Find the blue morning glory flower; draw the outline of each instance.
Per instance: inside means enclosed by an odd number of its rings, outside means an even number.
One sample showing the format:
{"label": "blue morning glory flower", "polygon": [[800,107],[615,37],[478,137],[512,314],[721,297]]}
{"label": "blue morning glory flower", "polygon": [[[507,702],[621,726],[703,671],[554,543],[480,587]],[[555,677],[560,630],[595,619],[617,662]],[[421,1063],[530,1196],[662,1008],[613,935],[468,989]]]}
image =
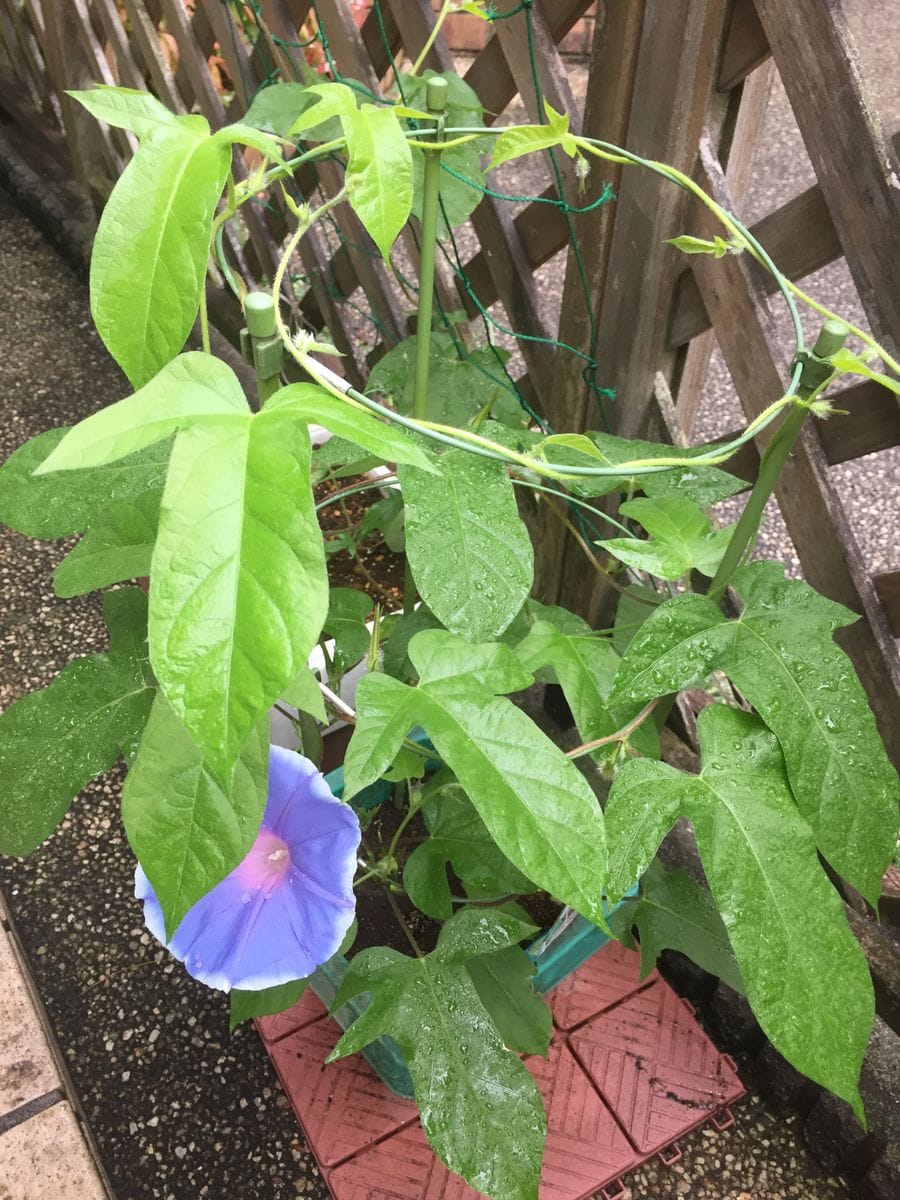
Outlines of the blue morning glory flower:
{"label": "blue morning glory flower", "polygon": [[[354,809],[336,799],[313,762],[289,750],[271,746],[268,799],[260,830],[244,861],[186,913],[167,947],[193,977],[218,990],[260,990],[307,976],[337,952],[354,917],[355,901],[352,886],[361,831]],[[143,903],[146,927],[165,945],[163,911],[144,872],[138,864],[134,892]]]}

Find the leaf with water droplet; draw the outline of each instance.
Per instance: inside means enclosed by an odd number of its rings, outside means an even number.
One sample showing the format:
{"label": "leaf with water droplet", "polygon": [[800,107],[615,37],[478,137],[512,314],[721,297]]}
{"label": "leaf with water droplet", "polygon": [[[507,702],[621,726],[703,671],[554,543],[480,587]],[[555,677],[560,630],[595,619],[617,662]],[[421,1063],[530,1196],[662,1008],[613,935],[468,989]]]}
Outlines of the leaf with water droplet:
{"label": "leaf with water droplet", "polygon": [[409,1068],[425,1134],[441,1160],[480,1193],[496,1200],[537,1200],[541,1160],[546,1134],[546,1119],[537,1085],[517,1055],[508,1049],[480,1000],[465,963],[475,956],[497,953],[529,936],[534,929],[500,910],[469,909],[458,912],[443,928],[435,951],[416,960],[381,946],[361,952],[353,960],[333,1002],[333,1010],[364,991],[372,994],[371,1004],[345,1032],[332,1055],[332,1059],[355,1053],[378,1037],[388,1035],[398,1043]]}
{"label": "leaf with water droplet", "polygon": [[[818,846],[834,868],[874,905],[879,901],[882,877],[895,846],[898,823],[897,776],[889,761],[864,692],[850,662],[832,638],[835,630],[858,620],[857,615],[818,594],[804,582],[785,579],[782,564],[758,561],[737,570],[732,581],[745,606],[738,620],[729,621],[711,598],[693,594],[677,596],[658,608],[637,633],[622,660],[611,699],[639,701],[699,684],[712,669],[723,669],[779,738],[797,804],[816,836]],[[831,697],[827,707],[816,700],[823,690]]]}
{"label": "leaf with water droplet", "polygon": [[697,721],[703,760],[700,776],[688,775],[663,764],[640,760],[626,762],[611,789],[606,815],[610,852],[610,893],[619,894],[647,867],[664,835],[680,816],[691,820],[710,888],[723,919],[754,1012],[775,1048],[802,1072],[848,1101],[862,1118],[858,1078],[874,1015],[874,998],[865,960],[848,926],[841,900],[821,867],[811,831],[795,807],[777,740],[757,716],[716,704],[705,709]]}

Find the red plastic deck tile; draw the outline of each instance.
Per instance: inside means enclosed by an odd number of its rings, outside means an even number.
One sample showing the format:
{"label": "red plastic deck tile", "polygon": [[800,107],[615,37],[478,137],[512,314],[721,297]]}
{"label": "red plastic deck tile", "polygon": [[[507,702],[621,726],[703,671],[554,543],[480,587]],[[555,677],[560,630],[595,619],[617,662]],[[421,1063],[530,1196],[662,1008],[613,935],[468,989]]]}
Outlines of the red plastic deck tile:
{"label": "red plastic deck tile", "polygon": [[[639,955],[610,942],[549,997],[559,1027],[548,1061],[535,1057],[525,1060],[541,1090],[548,1116],[548,1135],[540,1187],[540,1200],[587,1200],[744,1094],[730,1060],[718,1053],[695,1020],[690,1009],[655,973],[644,983],[639,982]],[[324,1061],[340,1033],[336,1023],[321,1016],[322,1008],[309,992],[290,1013],[256,1022],[335,1200],[477,1200],[478,1193],[446,1170],[431,1150],[419,1126],[415,1105],[391,1094],[359,1055],[325,1067]]]}
{"label": "red plastic deck tile", "polygon": [[420,1127],[416,1123],[359,1154],[327,1173],[326,1180],[335,1200],[479,1200],[480,1195],[442,1165],[430,1148]]}
{"label": "red plastic deck tile", "polygon": [[557,986],[547,997],[557,1028],[569,1030],[608,1008],[658,976],[654,970],[645,981],[640,981],[640,954],[613,941],[606,944],[580,968]]}
{"label": "red plastic deck tile", "polygon": [[639,1163],[641,1158],[635,1151],[563,1039],[552,1044],[549,1058],[530,1057],[525,1062],[540,1088],[548,1118],[548,1135],[542,1167],[540,1191],[540,1200],[582,1200]]}
{"label": "red plastic deck tile", "polygon": [[570,1044],[641,1154],[650,1155],[705,1121],[718,1110],[743,1095],[744,1090],[730,1060],[718,1051],[694,1019],[691,1009],[660,979],[596,1018],[571,1035]]}
{"label": "red plastic deck tile", "polygon": [[317,1158],[323,1167],[331,1166],[417,1119],[418,1111],[416,1104],[393,1095],[378,1078],[360,1054],[325,1066],[325,1061],[340,1036],[340,1029],[334,1021],[322,1020],[309,1024],[269,1046],[269,1053]]}
{"label": "red plastic deck tile", "polygon": [[296,1004],[285,1012],[272,1016],[257,1018],[255,1022],[257,1030],[266,1043],[273,1043],[313,1022],[321,1019],[326,1014],[326,1008],[311,989],[307,989]]}

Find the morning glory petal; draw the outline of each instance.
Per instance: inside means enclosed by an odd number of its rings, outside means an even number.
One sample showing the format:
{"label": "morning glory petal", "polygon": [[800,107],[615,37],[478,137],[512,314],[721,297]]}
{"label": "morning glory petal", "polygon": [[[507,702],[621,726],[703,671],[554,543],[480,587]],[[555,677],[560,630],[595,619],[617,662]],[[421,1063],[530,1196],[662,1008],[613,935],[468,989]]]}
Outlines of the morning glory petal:
{"label": "morning glory petal", "polygon": [[[355,905],[352,885],[360,836],[358,820],[352,808],[336,800],[316,766],[302,756],[279,747],[270,748],[269,796],[260,831],[244,861],[187,912],[167,947],[193,977],[216,989],[260,990],[305,977],[336,953],[354,917]],[[145,921],[152,934],[164,942],[162,911],[144,872],[139,866],[136,875],[136,896],[144,901]]]}

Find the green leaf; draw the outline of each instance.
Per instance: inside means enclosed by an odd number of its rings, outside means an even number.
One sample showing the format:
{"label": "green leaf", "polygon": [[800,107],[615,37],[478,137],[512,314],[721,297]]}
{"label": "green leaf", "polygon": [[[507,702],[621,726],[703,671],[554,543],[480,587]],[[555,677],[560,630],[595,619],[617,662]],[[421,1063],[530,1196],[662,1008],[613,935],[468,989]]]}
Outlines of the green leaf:
{"label": "green leaf", "polygon": [[682,235],[675,238],[665,239],[667,243],[684,253],[690,255],[698,254],[707,255],[713,255],[716,259],[720,259],[726,255],[730,249],[737,249],[741,247],[732,247],[729,242],[717,234],[712,241],[694,237],[689,235]]}
{"label": "green leaf", "polygon": [[306,991],[311,981],[310,977],[256,991],[233,989],[229,994],[230,1006],[229,1029],[231,1033],[245,1020],[282,1013],[296,1004]]}
{"label": "green leaf", "polygon": [[[570,760],[509,700],[488,695],[495,688],[486,672],[472,672],[468,646],[458,638],[461,672],[453,677],[450,673],[412,689],[385,675],[366,675],[357,689],[357,724],[345,758],[345,795],[348,799],[380,777],[395,757],[406,734],[416,725],[424,727],[442,760],[454,772],[502,854],[530,880],[599,925],[605,925],[601,901],[606,867],[602,812],[585,779]],[[429,647],[429,639],[442,638],[440,632],[423,632],[410,643],[412,662],[422,672],[419,650]],[[501,663],[499,687],[515,681],[515,674]],[[443,642],[443,657],[449,656],[453,647]]]}
{"label": "green leaf", "polygon": [[509,862],[496,845],[465,792],[449,773],[442,772],[443,782],[428,789],[422,805],[422,813],[431,837],[414,849],[404,866],[404,885],[413,904],[427,915],[439,920],[449,920],[453,911],[446,871],[448,863],[462,883],[485,895],[528,894],[536,890],[531,882]]}
{"label": "green leaf", "polygon": [[545,1000],[534,989],[532,981],[536,965],[519,946],[510,946],[490,954],[471,959],[466,965],[480,1000],[496,1026],[505,1046],[519,1053],[547,1056],[552,1030],[551,1012]]}
{"label": "green leaf", "polygon": [[842,348],[830,357],[829,361],[839,374],[849,374],[862,376],[878,383],[900,396],[900,381],[896,378],[874,370],[869,366],[865,359],[846,348]]}
{"label": "green leaf", "polygon": [[577,151],[577,144],[574,137],[569,131],[569,114],[557,113],[544,101],[549,123],[540,125],[522,125],[503,131],[496,140],[494,151],[487,168],[489,172],[512,159],[538,151],[559,146],[570,156],[574,156]]}
{"label": "green leaf", "polygon": [[156,697],[136,759],[129,771],[122,797],[123,818],[128,839],[160,902],[168,935],[173,935],[187,911],[241,863],[258,833],[266,802],[268,759],[268,724],[265,720],[254,730],[237,763],[227,788],[223,788],[205,761],[202,753],[160,692]]}
{"label": "green leaf", "polygon": [[334,639],[332,658],[336,673],[340,675],[362,659],[369,649],[371,634],[366,623],[372,609],[372,601],[366,593],[353,588],[336,587],[330,590],[328,610],[323,629]]}
{"label": "green leaf", "polygon": [[371,505],[367,508],[361,523],[361,533],[366,535],[376,530],[380,531],[385,544],[393,553],[402,553],[405,549],[405,521],[402,497],[398,490],[392,488],[387,496]]}
{"label": "green leaf", "polygon": [[229,147],[236,144],[252,147],[265,157],[281,165],[285,164],[281,146],[276,138],[244,122],[236,122],[220,128],[213,136],[213,141],[226,143]]}
{"label": "green leaf", "polygon": [[169,702],[220,777],[227,779],[244,743],[259,719],[304,666],[321,630],[327,608],[327,586],[323,549],[309,480],[310,443],[303,424],[275,419],[264,411],[240,421],[194,426],[179,433],[170,463],[151,571],[150,628],[151,661]]}
{"label": "green leaf", "polygon": [[318,679],[312,670],[307,666],[303,666],[289,685],[282,690],[281,699],[286,703],[313,716],[317,720],[323,723],[327,723],[328,719]]}
{"label": "green leaf", "polygon": [[479,1192],[498,1200],[537,1200],[541,1160],[546,1133],[546,1120],[536,1084],[516,1054],[506,1048],[482,1005],[464,963],[470,956],[511,945],[527,934],[528,927],[505,914],[482,909],[459,912],[442,930],[436,950],[416,960],[385,948],[366,949],[353,959],[333,1005],[337,1007],[362,992],[371,992],[372,1003],[342,1036],[331,1058],[354,1054],[379,1036],[393,1036],[408,1063],[424,1132],[440,1159]]}
{"label": "green leaf", "polygon": [[[614,492],[642,491],[649,496],[667,495],[673,492],[687,495],[703,509],[742,490],[747,484],[716,467],[706,466],[688,467],[678,466],[657,473],[599,477],[595,479],[567,480],[567,487],[578,495],[594,497]],[[612,466],[646,459],[693,458],[708,452],[708,447],[684,448],[633,439],[625,439],[601,432],[591,432],[584,435],[592,441],[600,452],[600,465]],[[567,456],[557,451],[550,461],[584,465],[583,458]]]}
{"label": "green leaf", "polygon": [[341,118],[347,140],[349,159],[345,178],[351,206],[380,251],[385,262],[389,263],[391,247],[409,218],[413,200],[412,153],[397,118],[391,108],[364,103],[361,107],[343,112]]}
{"label": "green leaf", "polygon": [[677,580],[694,568],[707,577],[713,577],[735,526],[712,530],[709,519],[695,502],[684,496],[670,495],[651,498],[639,498],[620,505],[620,513],[639,522],[650,535],[650,541],[627,538],[604,540],[597,543],[627,565],[665,580]]}
{"label": "green leaf", "polygon": [[83,594],[115,583],[148,575],[157,531],[162,488],[132,498],[118,501],[98,514],[86,534],[56,568],[53,575],[54,588],[58,596],[67,597]]}
{"label": "green leaf", "polygon": [[87,91],[68,91],[67,94],[78,102],[93,116],[109,125],[133,131],[140,139],[177,128],[178,118],[155,97],[147,92],[115,86],[98,85]]}
{"label": "green leaf", "polygon": [[500,643],[473,644],[444,630],[427,630],[420,633],[409,650],[421,684],[430,684],[445,680],[460,682],[467,686],[484,687],[494,694],[521,691],[532,683],[532,673],[519,662],[508,646]]}
{"label": "green leaf", "polygon": [[665,949],[676,950],[686,955],[705,970],[717,976],[739,993],[744,994],[745,988],[721,917],[709,892],[683,871],[668,872],[655,860],[643,876],[640,897],[625,900],[610,914],[609,925],[617,939],[628,942],[631,928],[637,927],[640,936],[641,978],[645,978],[654,967],[660,953]]}
{"label": "green leaf", "polygon": [[277,82],[256,92],[249,109],[243,118],[243,123],[284,137],[288,136],[299,116],[321,99],[305,85],[294,82]]}
{"label": "green leaf", "polygon": [[626,763],[612,787],[606,813],[610,850],[610,892],[616,894],[645,867],[660,840],[680,815],[691,821],[710,888],[721,913],[755,1014],[772,1044],[799,1070],[850,1103],[862,1119],[857,1082],[874,1015],[874,995],[863,955],[846,922],[841,900],[821,868],[810,829],[798,812],[786,780],[777,741],[757,717],[718,705],[706,708],[697,720],[703,758],[700,776],[686,775],[666,765],[637,759]]}
{"label": "green leaf", "polygon": [[[466,358],[459,357],[449,334],[438,332],[432,334],[429,351],[429,382],[425,415],[427,419],[461,427],[468,425],[486,409],[493,411],[509,424],[522,424],[522,411],[514,397],[516,413],[510,412],[504,368],[508,352],[486,347],[466,352]],[[413,404],[413,385],[417,338],[414,334],[388,351],[377,363],[369,376],[368,391],[380,393],[389,398],[401,414],[411,415]]]}
{"label": "green leaf", "polygon": [[407,557],[421,597],[446,628],[473,641],[487,641],[502,633],[519,611],[530,590],[533,578],[533,552],[529,536],[519,516],[513,486],[502,463],[474,456],[465,451],[450,451],[439,458],[440,476],[431,477],[413,468],[401,467],[399,475],[404,501]]}
{"label": "green leaf", "polygon": [[403,682],[411,682],[417,678],[417,674],[408,654],[409,641],[417,633],[426,629],[439,629],[442,625],[424,604],[420,604],[416,609],[401,616],[393,626],[387,639],[383,644],[382,657],[383,670],[389,675]]}
{"label": "green leaf", "polygon": [[[356,111],[357,107],[356,97],[352,89],[345,84],[337,82],[327,82],[310,86],[304,89],[309,101],[302,111],[295,119],[287,132],[290,137],[312,130],[337,117],[342,120],[348,114]],[[320,130],[318,137],[324,139],[327,131]]]}
{"label": "green leaf", "polygon": [[631,584],[620,596],[617,607],[612,638],[614,647],[620,655],[624,654],[637,631],[663,601],[663,596],[649,588],[639,584]]}
{"label": "green leaf", "polygon": [[136,388],[145,384],[181,350],[197,315],[205,279],[213,216],[232,160],[229,145],[210,137],[207,123],[201,117],[181,117],[172,128],[162,128],[142,143],[116,184],[103,211],[93,245],[90,279],[92,317],[104,344]]}
{"label": "green leaf", "polygon": [[[537,621],[516,649],[516,655],[526,668],[533,672],[545,666],[552,669],[553,678],[562,688],[583,742],[589,742],[615,733],[626,726],[640,711],[641,705],[609,705],[609,695],[621,659],[609,639],[594,636],[589,629],[577,634],[564,634],[547,621]],[[641,754],[659,758],[659,740],[653,721],[646,721],[627,739]],[[608,761],[618,750],[621,743],[612,743],[594,750],[591,757],[599,762]]]}
{"label": "green leaf", "polygon": [[334,434],[371,452],[384,461],[409,464],[429,472],[436,471],[428,457],[402,430],[376,418],[362,408],[347,401],[340,401],[324,389],[312,384],[293,384],[279,390],[266,404],[266,412],[273,415],[277,413],[285,418],[293,417],[323,425]]}
{"label": "green leaf", "polygon": [[785,579],[782,564],[758,561],[736,571],[732,583],[746,605],[738,620],[728,621],[711,598],[692,594],[675,597],[655,611],[638,632],[623,659],[612,698],[638,702],[696,685],[715,667],[723,670],[778,737],[785,758],[789,780],[800,810],[814,832],[820,850],[838,872],[875,906],[880,895],[881,880],[894,848],[897,825],[897,782],[862,688],[846,656],[833,640],[833,630],[857,621],[857,615],[816,593],[806,583]]}
{"label": "green leaf", "polygon": [[41,434],[20,446],[0,468],[0,522],[32,538],[54,538],[84,532],[109,505],[134,499],[163,487],[171,444],[163,441],[126,457],[116,464],[50,475],[33,474],[70,430],[59,428]]}
{"label": "green leaf", "polygon": [[[35,475],[42,476],[50,472],[78,469],[112,463],[196,423],[215,421],[244,423],[251,413],[235,373],[222,361],[200,352],[190,352],[180,356],[163,368],[150,382],[130,396],[92,414],[69,431],[36,470]],[[73,480],[73,486],[77,485],[80,475]]]}
{"label": "green leaf", "polygon": [[137,589],[122,589],[105,595],[104,614],[112,636],[109,651],[77,660],[64,669],[49,686],[14,702],[0,717],[0,772],[5,783],[0,793],[0,853],[26,856],[51,834],[68,809],[72,799],[91,779],[112,767],[122,752],[127,758],[141,734],[151,706],[153,687],[146,658],[146,597]]}

